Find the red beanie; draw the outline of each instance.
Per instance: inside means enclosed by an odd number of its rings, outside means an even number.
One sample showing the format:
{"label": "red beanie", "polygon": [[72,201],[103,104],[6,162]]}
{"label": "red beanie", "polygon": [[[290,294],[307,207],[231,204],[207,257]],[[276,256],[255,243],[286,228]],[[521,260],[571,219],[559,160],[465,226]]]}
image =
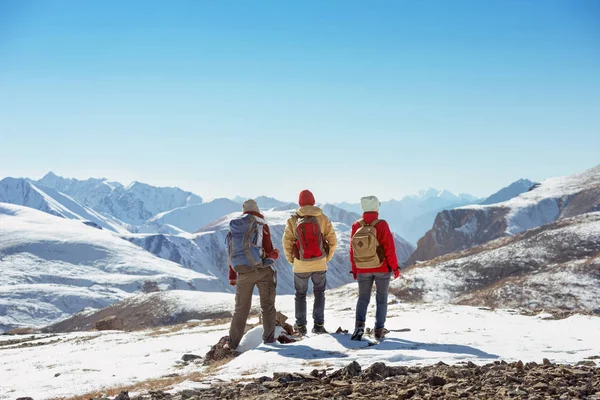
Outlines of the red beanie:
{"label": "red beanie", "polygon": [[314,206],[315,204],[315,199],[313,194],[308,190],[304,190],[300,193],[299,197],[299,201],[298,202],[300,207],[307,206],[305,205],[310,205]]}

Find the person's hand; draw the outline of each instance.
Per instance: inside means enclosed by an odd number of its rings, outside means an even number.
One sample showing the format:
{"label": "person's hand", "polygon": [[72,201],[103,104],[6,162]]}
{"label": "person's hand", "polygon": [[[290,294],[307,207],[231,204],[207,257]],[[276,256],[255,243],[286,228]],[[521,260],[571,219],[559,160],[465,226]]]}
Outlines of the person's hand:
{"label": "person's hand", "polygon": [[232,286],[236,286],[237,280],[229,280],[229,284]]}
{"label": "person's hand", "polygon": [[396,270],[393,270],[394,275],[394,279],[395,279],[399,278],[400,274],[400,270],[398,269],[394,269]]}

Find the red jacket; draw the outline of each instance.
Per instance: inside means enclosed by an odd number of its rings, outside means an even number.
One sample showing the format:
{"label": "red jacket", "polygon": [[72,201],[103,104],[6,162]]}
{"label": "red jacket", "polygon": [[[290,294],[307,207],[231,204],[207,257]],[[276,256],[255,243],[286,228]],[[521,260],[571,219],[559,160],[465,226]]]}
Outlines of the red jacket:
{"label": "red jacket", "polygon": [[[262,244],[264,251],[268,258],[276,259],[279,257],[279,253],[274,249],[271,238],[269,226],[265,224],[263,227],[263,235]],[[229,266],[229,280],[237,280],[237,273],[233,270],[231,266]],[[244,214],[250,214],[258,217],[264,219],[264,215],[251,211]]]}
{"label": "red jacket", "polygon": [[[385,259],[380,267],[369,269],[358,269],[355,264],[352,246],[350,242],[350,257],[352,265],[352,272],[354,276],[361,273],[371,273],[395,271],[399,268],[393,236],[386,221],[380,220],[376,226],[377,237],[379,244],[384,248]],[[378,218],[378,212],[364,212],[363,217],[364,220],[368,225]],[[352,226],[351,237],[353,236],[360,227],[359,221],[356,221]]]}

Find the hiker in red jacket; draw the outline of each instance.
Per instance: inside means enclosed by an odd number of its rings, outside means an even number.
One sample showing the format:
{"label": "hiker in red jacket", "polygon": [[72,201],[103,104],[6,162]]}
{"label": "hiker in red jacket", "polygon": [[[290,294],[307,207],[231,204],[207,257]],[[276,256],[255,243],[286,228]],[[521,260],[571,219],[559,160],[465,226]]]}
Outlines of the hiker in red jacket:
{"label": "hiker in red jacket", "polygon": [[275,297],[276,293],[276,272],[272,265],[279,256],[279,250],[273,247],[269,228],[255,200],[247,200],[243,205],[243,214],[249,214],[260,220],[263,226],[262,243],[262,248],[264,252],[264,258],[259,267],[247,266],[248,272],[236,273],[229,265],[229,281],[231,286],[236,286],[236,301],[234,314],[231,322],[229,339],[227,347],[233,351],[237,348],[244,334],[249,313],[251,308],[252,296],[255,285],[258,289],[263,319],[263,342],[268,343],[275,342],[274,334],[276,322]]}
{"label": "hiker in red jacket", "polygon": [[380,202],[374,195],[361,198],[361,206],[364,212],[363,218],[353,224],[351,233],[350,256],[354,279],[358,280],[359,292],[356,314],[355,330],[351,340],[361,340],[364,333],[367,311],[370,300],[373,282],[376,286],[376,322],[374,332],[375,339],[381,340],[385,335],[384,327],[387,313],[388,289],[391,276],[395,279],[399,277],[400,273],[393,236],[386,221],[378,219]]}

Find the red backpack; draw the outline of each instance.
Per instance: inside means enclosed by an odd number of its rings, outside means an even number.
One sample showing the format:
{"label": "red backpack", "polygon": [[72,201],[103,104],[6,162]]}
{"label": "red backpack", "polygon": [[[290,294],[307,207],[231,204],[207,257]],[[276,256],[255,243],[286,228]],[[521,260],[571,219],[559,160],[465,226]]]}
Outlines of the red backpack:
{"label": "red backpack", "polygon": [[302,216],[296,215],[295,219],[296,223],[295,234],[296,241],[293,249],[294,257],[297,259],[304,261],[310,261],[322,259],[327,256],[328,250],[328,245],[323,236],[318,220],[315,216]]}

